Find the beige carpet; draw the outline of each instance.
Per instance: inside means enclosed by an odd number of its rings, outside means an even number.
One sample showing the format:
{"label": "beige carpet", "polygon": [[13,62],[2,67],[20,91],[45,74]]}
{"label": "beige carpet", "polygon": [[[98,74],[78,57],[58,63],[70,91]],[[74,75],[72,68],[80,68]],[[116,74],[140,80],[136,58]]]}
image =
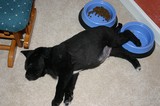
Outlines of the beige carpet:
{"label": "beige carpet", "polygon": [[[76,86],[74,99],[71,106],[160,106],[160,46],[157,45],[153,54],[149,57],[139,60],[143,69],[139,72],[137,72],[128,61],[117,58],[111,57],[107,60],[99,67],[95,69],[89,70],[81,73]],[[30,82],[25,79],[24,74],[25,76],[24,63],[25,58],[20,52],[22,49],[18,48],[15,63],[12,69],[7,68],[7,51],[0,51],[0,106],[51,106],[51,102],[54,96],[55,88],[57,81],[53,80],[50,76],[46,75],[46,76],[35,81]],[[77,33],[83,30],[78,20],[78,15],[81,8],[90,0],[36,0],[37,13],[37,17],[34,30],[30,47],[30,50],[40,46],[53,46],[63,41]],[[135,20],[120,2],[119,0],[106,0],[109,2],[115,7],[119,21],[120,22],[124,23]],[[63,104],[60,105],[63,106]]]}

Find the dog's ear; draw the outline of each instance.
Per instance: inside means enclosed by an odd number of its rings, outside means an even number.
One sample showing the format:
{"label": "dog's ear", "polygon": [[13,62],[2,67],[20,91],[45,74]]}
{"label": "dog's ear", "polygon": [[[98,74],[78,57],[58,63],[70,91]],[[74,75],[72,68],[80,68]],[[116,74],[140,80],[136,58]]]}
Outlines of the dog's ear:
{"label": "dog's ear", "polygon": [[33,52],[33,50],[28,50],[24,51],[21,51],[22,54],[26,57],[28,57],[29,54]]}

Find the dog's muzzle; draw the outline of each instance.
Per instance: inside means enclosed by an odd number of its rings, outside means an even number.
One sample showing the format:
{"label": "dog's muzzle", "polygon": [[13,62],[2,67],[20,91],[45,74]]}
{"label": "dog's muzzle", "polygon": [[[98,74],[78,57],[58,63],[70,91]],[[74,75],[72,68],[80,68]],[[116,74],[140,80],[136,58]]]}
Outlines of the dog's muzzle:
{"label": "dog's muzzle", "polygon": [[37,79],[39,79],[35,77],[35,76],[27,74],[25,74],[25,78],[30,81],[32,81]]}

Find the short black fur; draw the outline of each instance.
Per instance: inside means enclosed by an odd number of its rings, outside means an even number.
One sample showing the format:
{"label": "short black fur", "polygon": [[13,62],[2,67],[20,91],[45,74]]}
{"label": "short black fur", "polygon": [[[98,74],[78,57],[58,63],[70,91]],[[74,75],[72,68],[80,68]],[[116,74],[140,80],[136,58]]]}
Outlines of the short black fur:
{"label": "short black fur", "polygon": [[[130,40],[131,41],[137,46],[141,46],[140,40],[136,38],[133,34],[133,33],[128,30],[125,31],[121,33],[119,32],[122,26],[120,23],[119,26],[115,29],[102,26],[86,30],[81,32],[69,39],[65,41],[60,44],[53,47],[41,47],[37,48],[34,50],[22,51],[22,52],[26,57],[25,65],[26,75],[25,75],[28,80],[35,80],[47,74],[51,75],[55,80],[58,76],[58,82],[57,84],[55,96],[52,102],[52,106],[59,106],[59,105],[63,100],[63,96],[64,98],[64,102],[66,106],[72,101],[73,97],[73,92],[79,73],[79,72],[75,73],[76,71],[81,70],[81,71],[99,66],[108,56],[113,56],[122,58],[128,60],[134,67],[136,69],[140,70],[140,64],[138,60],[127,53],[125,51],[122,46],[122,45]],[[108,55],[104,54],[108,52]]]}

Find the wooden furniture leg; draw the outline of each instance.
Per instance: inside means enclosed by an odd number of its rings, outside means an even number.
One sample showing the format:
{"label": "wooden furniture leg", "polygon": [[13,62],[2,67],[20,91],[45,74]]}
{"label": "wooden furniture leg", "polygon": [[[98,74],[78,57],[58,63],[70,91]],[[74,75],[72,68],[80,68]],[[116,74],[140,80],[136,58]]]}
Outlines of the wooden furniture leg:
{"label": "wooden furniture leg", "polygon": [[13,67],[15,58],[17,46],[16,45],[16,41],[14,40],[12,40],[9,50],[8,59],[8,67],[12,68]]}
{"label": "wooden furniture leg", "polygon": [[19,32],[13,33],[14,38],[16,41],[18,47],[22,47],[23,45],[22,40],[21,42],[22,36],[22,32],[21,31]]}
{"label": "wooden furniture leg", "polygon": [[[35,21],[36,15],[35,0],[31,1],[33,2],[32,9],[31,8],[30,18],[28,23],[24,29],[16,32],[8,31],[4,31],[3,26],[1,31],[0,29],[0,38],[4,39],[5,40],[10,40],[11,42],[11,44],[9,45],[0,44],[0,50],[7,50],[9,51],[8,56],[8,67],[12,68],[14,64],[15,57],[17,48],[17,46],[19,47],[23,47],[24,45],[24,48],[28,49],[29,47],[30,42],[33,29]],[[21,35],[26,34],[24,38],[23,37],[23,36]]]}
{"label": "wooden furniture leg", "polygon": [[31,13],[31,15],[29,23],[27,27],[26,28],[26,34],[24,40],[24,48],[26,49],[30,48],[29,47],[30,42],[33,29],[35,21],[36,15],[37,11],[36,13],[36,8],[33,6]]}
{"label": "wooden furniture leg", "polygon": [[12,68],[14,64],[15,57],[17,45],[16,40],[12,39],[11,44],[12,45],[4,45],[0,44],[0,50],[8,50],[9,51],[8,56],[8,67]]}

